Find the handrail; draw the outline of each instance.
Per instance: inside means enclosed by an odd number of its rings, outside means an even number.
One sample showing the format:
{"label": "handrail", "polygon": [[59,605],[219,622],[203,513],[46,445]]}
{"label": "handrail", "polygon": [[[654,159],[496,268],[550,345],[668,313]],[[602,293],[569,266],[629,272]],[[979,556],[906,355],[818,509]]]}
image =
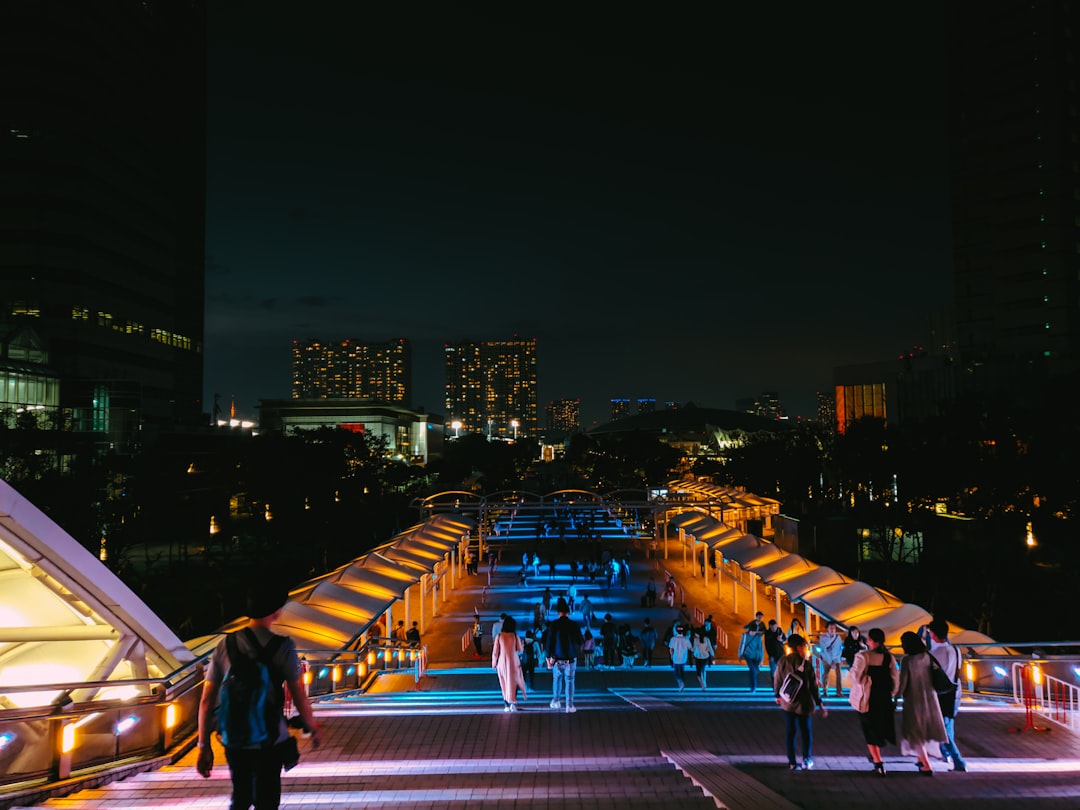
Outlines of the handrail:
{"label": "handrail", "polygon": [[[117,769],[148,769],[180,757],[194,744],[205,661],[213,652],[208,652],[165,677],[10,686],[0,686],[0,694],[57,693],[60,698],[45,705],[0,709],[0,736],[5,739],[0,751],[0,808],[16,790],[22,803],[25,797],[43,798],[61,781],[69,791],[73,780],[100,780],[102,773]],[[297,650],[306,665],[304,679],[308,694],[314,699],[363,690],[380,672],[412,672],[418,681],[427,669],[428,647],[378,639],[353,650]],[[125,687],[143,690],[128,698],[113,698],[72,702],[69,693]]]}

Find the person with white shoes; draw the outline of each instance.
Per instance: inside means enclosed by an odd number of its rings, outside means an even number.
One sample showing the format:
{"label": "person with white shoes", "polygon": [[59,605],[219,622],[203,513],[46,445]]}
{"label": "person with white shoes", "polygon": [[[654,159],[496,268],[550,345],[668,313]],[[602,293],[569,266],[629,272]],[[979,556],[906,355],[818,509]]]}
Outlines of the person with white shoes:
{"label": "person with white shoes", "polygon": [[575,713],[574,693],[577,659],[584,641],[580,626],[569,617],[569,607],[565,599],[559,598],[556,604],[558,618],[550,624],[545,633],[545,646],[548,666],[553,672],[553,696],[550,706],[554,709],[565,707],[566,713]]}

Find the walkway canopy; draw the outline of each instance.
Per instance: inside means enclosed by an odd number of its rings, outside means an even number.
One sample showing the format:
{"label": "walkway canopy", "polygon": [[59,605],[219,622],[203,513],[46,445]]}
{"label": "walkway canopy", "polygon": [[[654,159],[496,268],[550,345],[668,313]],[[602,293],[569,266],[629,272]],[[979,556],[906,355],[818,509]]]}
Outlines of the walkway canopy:
{"label": "walkway canopy", "polygon": [[[57,691],[18,692],[4,688],[34,685],[167,677],[195,658],[182,641],[118,578],[92,554],[4,481],[0,481],[0,707],[48,705],[62,696]],[[78,694],[81,700],[132,697],[138,693],[135,687],[125,686]]]}
{"label": "walkway canopy", "polygon": [[[367,632],[396,602],[408,598],[409,591],[429,577],[445,574],[447,556],[459,551],[476,524],[473,520],[456,515],[439,514],[400,533],[388,542],[326,574],[307,581],[294,588],[274,629],[292,637],[300,649],[347,650],[358,646]],[[247,619],[241,618],[222,628],[227,631],[242,625]]]}

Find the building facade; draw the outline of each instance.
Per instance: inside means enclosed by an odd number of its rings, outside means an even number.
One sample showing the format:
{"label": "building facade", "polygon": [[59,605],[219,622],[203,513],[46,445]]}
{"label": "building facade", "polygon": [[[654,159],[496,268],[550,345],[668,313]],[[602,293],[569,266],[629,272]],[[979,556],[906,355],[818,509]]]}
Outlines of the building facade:
{"label": "building facade", "polygon": [[102,5],[60,0],[48,3],[6,4],[0,14],[0,50],[6,69],[0,73],[6,120],[0,141],[0,333],[31,327],[40,338],[59,381],[59,399],[74,428],[109,436],[101,442],[120,452],[134,448],[143,428],[203,423],[206,18],[203,4],[124,0]]}
{"label": "building facade", "polygon": [[294,399],[362,398],[403,405],[407,407],[411,404],[412,370],[411,347],[408,339],[399,338],[384,342],[364,342],[353,340],[331,343],[316,339],[292,342],[293,370],[292,395]]}
{"label": "building facade", "polygon": [[339,398],[261,400],[260,406],[259,432],[276,432],[291,436],[300,431],[327,428],[337,428],[363,434],[366,438],[385,440],[388,454],[406,463],[426,464],[433,454],[437,455],[441,452],[443,431],[441,424],[432,423],[428,414],[388,403],[354,398]]}
{"label": "building facade", "polygon": [[1080,7],[1072,3],[990,2],[974,6],[947,4],[950,99],[950,124],[956,340],[965,389],[1003,392],[1019,398],[1039,389],[1047,378],[1077,373],[1080,336],[1080,107],[1077,90],[1080,79],[1080,55],[1077,45],[1080,28]]}
{"label": "building facade", "polygon": [[569,434],[581,431],[580,410],[580,399],[570,399],[564,398],[550,402],[546,407],[546,427],[550,430],[561,431]]}
{"label": "building facade", "polygon": [[482,433],[490,438],[511,439],[521,436],[535,436],[538,429],[536,340],[516,338],[504,341],[466,341],[444,344],[446,426],[458,434],[462,432]]}

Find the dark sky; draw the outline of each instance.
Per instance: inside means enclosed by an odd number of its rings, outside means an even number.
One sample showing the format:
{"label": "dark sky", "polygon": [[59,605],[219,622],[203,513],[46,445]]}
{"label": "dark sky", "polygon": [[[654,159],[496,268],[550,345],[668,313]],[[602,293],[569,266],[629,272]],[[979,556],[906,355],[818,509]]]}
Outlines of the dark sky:
{"label": "dark sky", "polygon": [[482,10],[463,5],[232,2],[210,5],[208,168],[206,387],[250,417],[259,399],[290,396],[290,341],[410,338],[414,347],[414,404],[442,414],[442,344],[461,339],[538,338],[539,409],[552,398],[580,397],[585,421],[605,421],[611,396],[648,397],[730,409],[737,398],[775,389],[792,415],[813,415],[816,391],[830,389],[833,366],[891,358],[927,340],[927,315],[951,299],[945,78],[940,12],[933,3],[910,3],[888,16],[863,4],[755,4],[752,10],[705,3],[680,7],[603,5],[604,10],[513,4]]}

